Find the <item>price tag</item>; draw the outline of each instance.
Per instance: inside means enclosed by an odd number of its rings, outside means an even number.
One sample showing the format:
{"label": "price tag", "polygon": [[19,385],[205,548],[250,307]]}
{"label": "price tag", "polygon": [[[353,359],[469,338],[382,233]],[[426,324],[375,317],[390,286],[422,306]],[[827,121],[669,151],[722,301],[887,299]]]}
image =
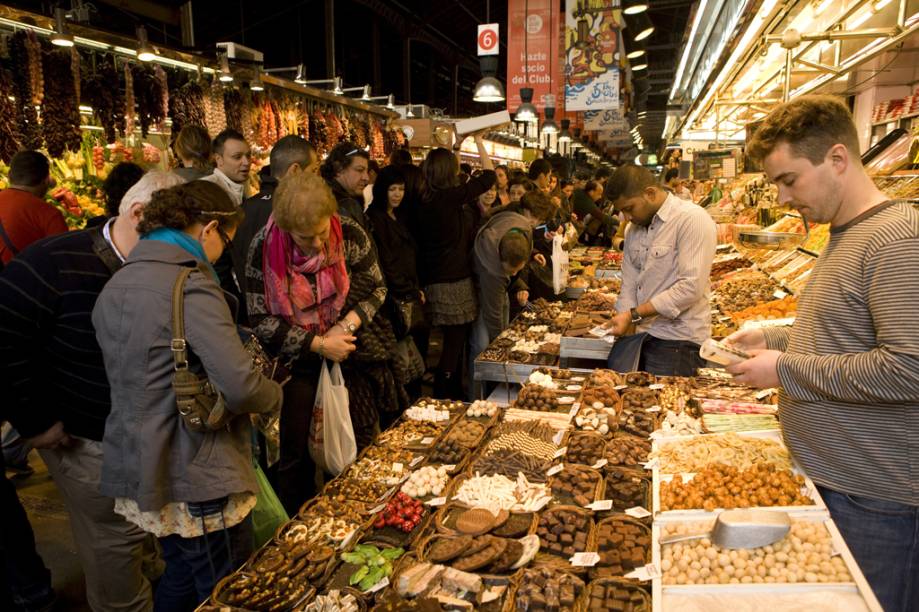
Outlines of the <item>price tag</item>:
{"label": "price tag", "polygon": [[607,465],[608,461],[608,460],[604,458],[599,460],[594,464],[591,467],[595,469],[599,469]]}
{"label": "price tag", "polygon": [[367,594],[374,593],[384,588],[390,584],[390,581],[388,577],[384,577],[384,578],[373,586],[364,592]]}
{"label": "price tag", "polygon": [[627,515],[640,519],[647,517],[653,514],[643,507],[638,506],[636,507],[629,508],[624,511]]}
{"label": "price tag", "polygon": [[453,464],[446,464],[441,467],[443,467],[449,472],[455,469],[457,465]]}
{"label": "price tag", "polygon": [[595,552],[583,552],[579,553],[575,553],[570,559],[570,563],[574,566],[579,567],[591,567],[595,565],[599,562],[600,558],[599,554]]}
{"label": "price tag", "polygon": [[659,461],[656,457],[647,462],[643,465],[644,469],[651,470],[659,466]]}
{"label": "price tag", "polygon": [[560,444],[562,439],[564,436],[565,430],[560,430],[554,435],[552,440],[555,445]]}
{"label": "price tag", "polygon": [[561,447],[554,453],[553,458],[560,458],[564,456],[567,452],[567,447]]}
{"label": "price tag", "polygon": [[665,388],[665,385],[660,383],[656,383],[654,384],[650,384],[648,388],[652,390],[661,390]]}
{"label": "price tag", "polygon": [[578,412],[580,408],[580,404],[579,403],[574,403],[569,411],[569,417],[574,417]]}
{"label": "price tag", "polygon": [[359,530],[355,529],[349,533],[339,546],[340,550],[346,549],[351,543],[357,534]]}
{"label": "price tag", "polygon": [[380,504],[369,511],[370,514],[375,514],[385,509],[386,505],[385,503],[381,504]]}
{"label": "price tag", "polygon": [[772,388],[768,388],[770,389],[765,389],[757,393],[754,397],[758,400],[761,400],[771,396],[776,390]]}
{"label": "price tag", "polygon": [[659,406],[657,405],[653,405],[646,409],[646,412],[653,413],[659,412],[663,409]]}
{"label": "price tag", "polygon": [[398,473],[402,472],[404,468],[403,464],[398,462],[394,462],[392,465],[392,471]]}
{"label": "price tag", "polygon": [[499,599],[504,591],[504,588],[497,588],[493,589],[489,589],[484,591],[481,596],[481,603],[485,604],[495,600]]}
{"label": "price tag", "polygon": [[421,444],[426,446],[429,445],[433,444],[435,439],[434,437],[426,437],[421,440]]}
{"label": "price tag", "polygon": [[445,505],[446,501],[446,497],[438,497],[427,501],[425,504],[433,507]]}
{"label": "price tag", "polygon": [[612,500],[600,500],[589,504],[588,503],[585,507],[591,510],[596,511],[606,511],[611,510],[612,506]]}
{"label": "price tag", "polygon": [[601,339],[604,341],[604,342],[611,345],[615,343],[616,339],[616,337],[612,335],[608,335]]}
{"label": "price tag", "polygon": [[788,296],[788,293],[783,290],[779,289],[774,292],[773,296],[777,299],[781,300]]}
{"label": "price tag", "polygon": [[717,318],[719,321],[724,322],[731,321],[732,319],[732,317],[728,316],[721,316]]}
{"label": "price tag", "polygon": [[648,564],[629,573],[624,576],[626,578],[636,579],[643,582],[646,581],[650,581],[661,577],[661,572],[654,563]]}
{"label": "price tag", "polygon": [[546,473],[547,476],[552,476],[560,472],[564,469],[564,464],[557,464],[548,470]]}
{"label": "price tag", "polygon": [[415,458],[410,462],[410,467],[414,467],[420,463],[424,460],[424,456],[419,456]]}
{"label": "price tag", "polygon": [[618,385],[613,388],[618,391],[621,390],[628,389],[628,385]]}

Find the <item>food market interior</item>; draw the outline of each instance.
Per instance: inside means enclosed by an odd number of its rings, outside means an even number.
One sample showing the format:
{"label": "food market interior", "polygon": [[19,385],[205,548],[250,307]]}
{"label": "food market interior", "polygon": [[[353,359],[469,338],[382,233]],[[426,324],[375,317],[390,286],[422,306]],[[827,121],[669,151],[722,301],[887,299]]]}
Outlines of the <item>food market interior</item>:
{"label": "food market interior", "polygon": [[730,610],[919,611],[919,328],[912,324],[919,302],[919,0],[669,0],[281,1],[0,0],[0,382],[4,397],[0,610],[378,611],[417,610],[684,612]]}

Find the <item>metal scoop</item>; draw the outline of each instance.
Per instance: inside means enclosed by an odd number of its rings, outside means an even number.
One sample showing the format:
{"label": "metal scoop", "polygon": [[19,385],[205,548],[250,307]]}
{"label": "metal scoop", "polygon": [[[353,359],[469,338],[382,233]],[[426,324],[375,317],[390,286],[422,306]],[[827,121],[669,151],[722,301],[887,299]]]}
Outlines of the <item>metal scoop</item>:
{"label": "metal scoop", "polygon": [[787,513],[775,511],[750,509],[736,509],[722,512],[718,515],[711,531],[697,534],[667,536],[661,539],[661,545],[696,539],[709,538],[718,547],[730,549],[751,549],[769,545],[783,539],[791,528],[791,519]]}

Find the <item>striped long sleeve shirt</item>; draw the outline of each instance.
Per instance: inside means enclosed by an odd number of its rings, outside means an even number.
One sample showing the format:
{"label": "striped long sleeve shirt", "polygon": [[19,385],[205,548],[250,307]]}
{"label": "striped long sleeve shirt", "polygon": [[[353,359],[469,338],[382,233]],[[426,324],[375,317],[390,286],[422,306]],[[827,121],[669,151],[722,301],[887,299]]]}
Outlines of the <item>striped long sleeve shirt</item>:
{"label": "striped long sleeve shirt", "polygon": [[908,203],[888,200],[831,232],[830,241],[816,264],[810,282],[799,298],[797,319],[792,329],[767,329],[767,347],[785,351],[778,361],[778,375],[782,385],[779,412],[786,444],[814,482],[843,493],[919,505],[919,212]]}

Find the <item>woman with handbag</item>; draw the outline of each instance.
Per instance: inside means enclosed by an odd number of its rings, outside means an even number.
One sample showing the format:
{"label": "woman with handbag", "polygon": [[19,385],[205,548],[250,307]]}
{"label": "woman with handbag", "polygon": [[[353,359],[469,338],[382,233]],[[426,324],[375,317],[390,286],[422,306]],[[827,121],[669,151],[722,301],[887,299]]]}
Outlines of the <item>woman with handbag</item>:
{"label": "woman with handbag", "polygon": [[388,294],[372,240],[356,220],[338,215],[335,197],[322,178],[303,172],[294,172],[281,179],[273,197],[273,213],[267,225],[254,237],[247,262],[247,303],[252,327],[267,351],[291,364],[291,379],[285,387],[281,421],[280,458],[277,475],[277,491],[288,512],[295,513],[301,504],[316,493],[320,477],[308,451],[311,422],[323,359],[339,362],[349,393],[349,411],[358,450],[368,446],[379,429],[380,413],[401,411],[408,405],[406,393],[394,376],[392,358],[396,343],[393,327],[380,310]]}
{"label": "woman with handbag", "polygon": [[[371,223],[380,263],[388,290],[386,307],[394,326],[399,343],[396,357],[405,360],[406,378],[403,382],[411,400],[421,397],[421,379],[425,370],[424,357],[427,351],[429,332],[422,309],[426,300],[417,275],[417,245],[408,227],[396,214],[405,196],[405,179],[401,170],[394,166],[387,166],[381,170],[373,186],[373,199],[367,213]],[[385,428],[386,423],[381,421],[381,427]]]}
{"label": "woman with handbag", "polygon": [[252,529],[249,519],[259,489],[253,467],[250,421],[244,414],[278,411],[282,398],[281,387],[258,372],[243,346],[212,265],[229,245],[242,215],[223,190],[212,183],[197,181],[155,192],[138,227],[142,239],[102,291],[93,310],[93,320],[111,388],[112,410],[106,422],[101,492],[115,499],[115,511],[160,539],[167,568],[154,595],[155,610],[192,610],[209,595],[217,582],[237,568],[252,551]]}

